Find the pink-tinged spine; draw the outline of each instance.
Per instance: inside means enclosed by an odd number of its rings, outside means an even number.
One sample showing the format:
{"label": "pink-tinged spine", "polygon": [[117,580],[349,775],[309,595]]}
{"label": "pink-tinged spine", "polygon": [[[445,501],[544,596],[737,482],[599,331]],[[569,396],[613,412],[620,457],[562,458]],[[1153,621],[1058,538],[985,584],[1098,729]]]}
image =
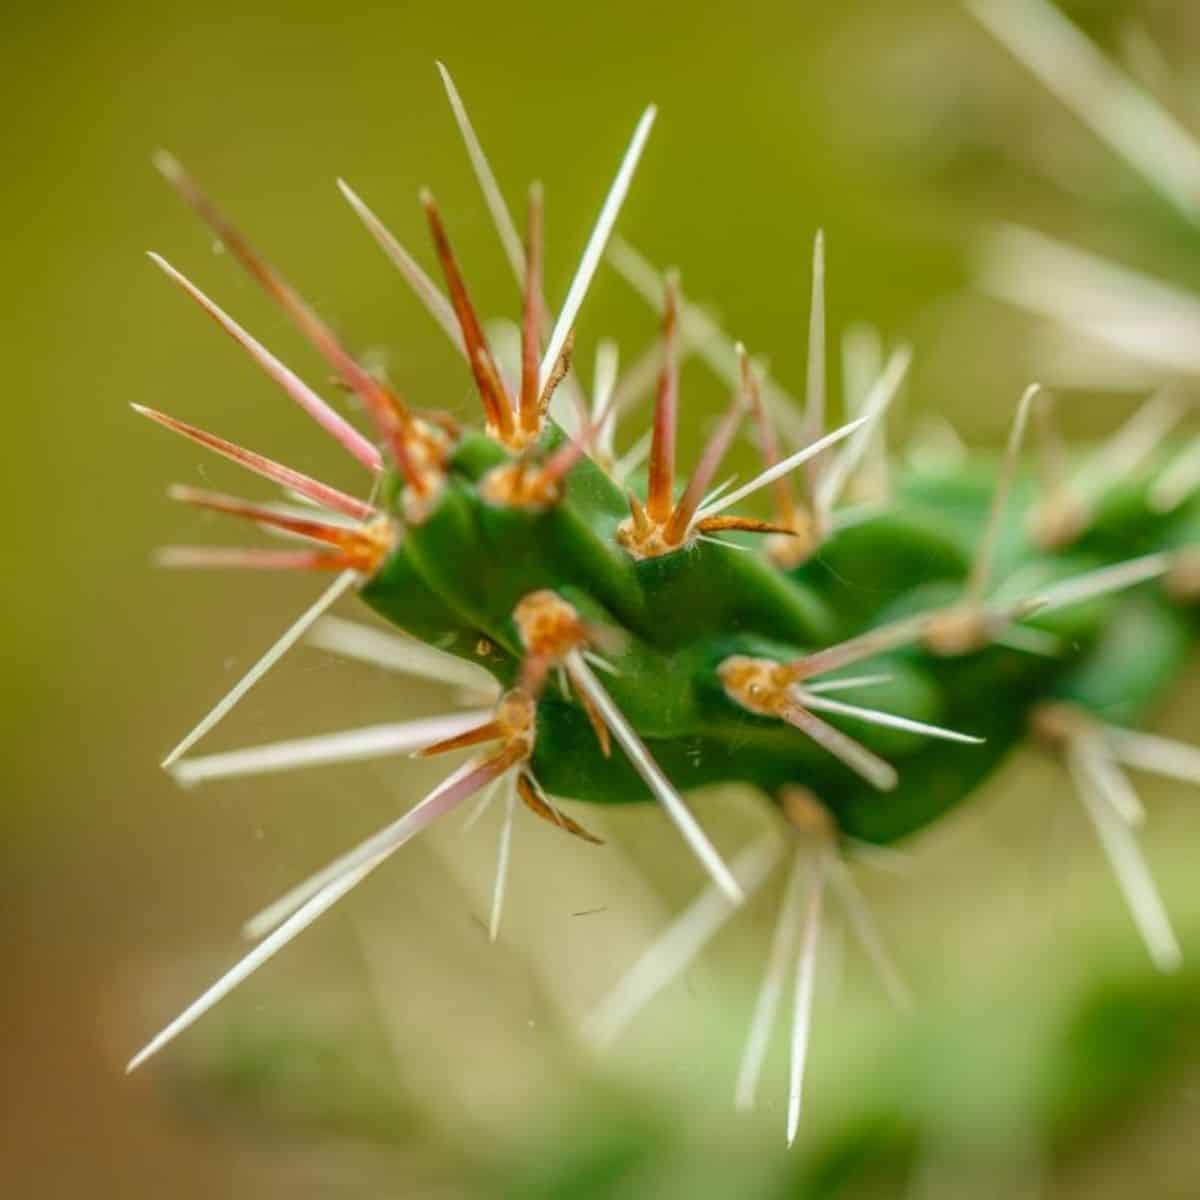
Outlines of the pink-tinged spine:
{"label": "pink-tinged spine", "polygon": [[147,256],[186,293],[201,306],[215,322],[247,352],[257,365],[332,437],[370,471],[377,474],[382,468],[382,458],[377,448],[310,388],[293,372],[275,357],[196,286],[158,254],[152,252]]}
{"label": "pink-tinged spine", "polygon": [[145,406],[132,404],[134,411],[162,426],[222,456],[286,489],[291,490],[325,508],[359,520],[369,519],[376,511],[372,506],[304,474],[187,423]]}
{"label": "pink-tinged spine", "polygon": [[313,550],[285,550],[230,547],[185,546],[167,546],[158,551],[154,559],[158,565],[171,568],[309,571],[355,569],[357,564],[349,555]]}

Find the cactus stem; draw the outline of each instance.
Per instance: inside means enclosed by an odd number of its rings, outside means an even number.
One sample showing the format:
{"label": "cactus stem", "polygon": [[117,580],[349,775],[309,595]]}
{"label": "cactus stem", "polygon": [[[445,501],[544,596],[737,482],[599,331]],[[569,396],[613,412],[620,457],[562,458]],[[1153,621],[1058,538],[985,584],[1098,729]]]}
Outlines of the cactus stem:
{"label": "cactus stem", "polygon": [[417,806],[323,870],[296,893],[302,895],[267,936],[169,1024],[129,1061],[125,1071],[132,1072],[201,1017],[294,939],[415,835],[513,766],[512,757],[503,754],[485,762],[473,761],[463,765],[434,789]]}
{"label": "cactus stem", "polygon": [[356,571],[346,570],[340,574],[309,608],[304,611],[300,616],[218,703],[172,750],[161,763],[164,769],[170,767],[229,713],[261,678],[305,635],[310,627],[346,592],[356,583],[359,577]]}
{"label": "cactus stem", "polygon": [[[494,356],[432,197],[421,193],[448,290],[445,294],[344,183],[343,195],[466,359],[483,405],[491,447],[444,416],[408,408],[259,256],[167,155],[157,164],[362,401],[391,460],[377,508],[176,420],[138,411],[318,505],[261,504],[183,486],[172,497],[320,545],[301,549],[168,548],[169,564],[340,570],[338,577],[164,761],[181,784],[415,751],[422,756],[469,750],[471,758],[407,813],[328,864],[248,922],[246,934],[263,939],[131,1061],[131,1070],[191,1024],[429,824],[482,790],[478,814],[506,784],[487,930],[497,940],[508,887],[517,802],[563,831],[600,842],[558,807],[558,795],[599,803],[656,799],[708,876],[705,889],[588,1020],[592,1041],[607,1041],[696,956],[734,911],[796,849],[737,1082],[738,1107],[752,1104],[778,1010],[792,986],[787,1142],[798,1130],[826,890],[899,1003],[908,998],[837,849],[857,836],[889,842],[935,821],[997,763],[1021,731],[1000,704],[1027,712],[1036,687],[1080,702],[1037,705],[1032,727],[1065,761],[1153,958],[1170,969],[1180,952],[1133,835],[1146,816],[1124,768],[1200,782],[1200,750],[1105,725],[1082,708],[1119,698],[1130,719],[1168,680],[1191,625],[1165,602],[1200,597],[1200,551],[1188,545],[1191,512],[1153,521],[1181,504],[1200,481],[1200,449],[1178,455],[1165,482],[1105,490],[1145,467],[1183,411],[1172,396],[1159,393],[1070,475],[1046,397],[1034,385],[1020,400],[986,514],[988,465],[956,459],[952,478],[902,480],[890,505],[881,428],[910,368],[911,349],[899,345],[885,361],[877,335],[842,341],[847,424],[827,433],[825,245],[814,237],[803,411],[706,317],[612,232],[656,113],[647,108],[632,135],[554,324],[544,296],[543,191],[531,186],[524,246],[450,75],[438,64],[453,112],[521,292],[519,370],[513,369],[511,324]],[[302,636],[331,650],[459,687],[480,709],[181,759]],[[1003,258],[1034,236],[1014,232],[993,255],[994,275],[1027,305],[1157,363],[1180,364],[1199,307],[1146,280],[1115,297],[1132,274],[1043,243],[1040,258],[1066,264],[1031,300],[1027,266]],[[599,344],[591,404],[570,373],[575,322],[610,240],[610,260],[662,314],[662,337],[619,378],[616,344]],[[678,790],[726,780],[769,787],[792,836],[760,838],[726,865]],[[383,467],[381,452],[175,269],[151,257],[297,403],[373,472]],[[693,349],[731,386],[733,396],[676,499],[680,360]],[[647,392],[654,393],[647,490],[621,521],[620,494],[582,456],[621,481],[641,458],[638,445],[618,460],[613,443],[620,414]],[[890,738],[895,765],[844,732],[854,721],[970,745],[984,739],[913,719],[940,708],[989,736],[983,757],[933,750],[915,737]],[[748,407],[757,425],[764,468],[746,484],[711,486]],[[322,614],[358,582],[372,608],[423,640],[420,648]],[[1034,421],[1040,490],[1023,540],[1010,511],[1028,423]],[[888,675],[848,674],[853,664],[901,648],[892,695],[877,708],[841,702]],[[1037,611],[1082,604],[1144,583],[1130,605],[1092,605],[1052,633],[1020,623]],[[927,587],[953,589],[972,530],[977,549],[951,602],[884,625],[878,613],[917,611]],[[1068,573],[1072,559],[1044,554],[1088,533],[1079,553],[1104,565],[1026,596],[1030,582]],[[754,556],[749,539],[723,540],[725,531],[767,534],[766,563],[688,547],[701,540]],[[1114,549],[1139,516],[1154,526],[1138,537],[1157,552],[1113,565]],[[1062,660],[1037,664],[1007,652],[967,664],[938,664],[936,656],[972,654],[993,643]],[[881,524],[831,544],[829,562],[794,574],[832,534],[876,515]],[[740,501],[770,487],[774,519],[736,515]],[[824,797],[784,782],[808,763],[824,781]],[[1096,296],[1072,316],[1060,308],[1091,280]],[[729,656],[729,650],[789,646],[779,659]],[[683,551],[673,563],[636,565],[611,546],[614,537],[634,560]],[[1013,569],[998,589],[996,548]],[[872,789],[898,789],[885,805],[871,803]],[[474,665],[486,659],[509,690]]]}
{"label": "cactus stem", "polygon": [[170,416],[141,405],[133,404],[132,409],[137,413],[209,450],[221,455],[283,488],[298,493],[318,505],[356,519],[365,520],[375,515],[376,510],[370,505],[332,487],[256,453]]}
{"label": "cactus stem", "polygon": [[202,308],[228,335],[242,347],[265,373],[283,388],[286,393],[328,433],[364,466],[375,474],[381,470],[382,460],[378,450],[295,374],[268,351],[197,287],[158,254],[151,252],[147,256],[157,266]]}

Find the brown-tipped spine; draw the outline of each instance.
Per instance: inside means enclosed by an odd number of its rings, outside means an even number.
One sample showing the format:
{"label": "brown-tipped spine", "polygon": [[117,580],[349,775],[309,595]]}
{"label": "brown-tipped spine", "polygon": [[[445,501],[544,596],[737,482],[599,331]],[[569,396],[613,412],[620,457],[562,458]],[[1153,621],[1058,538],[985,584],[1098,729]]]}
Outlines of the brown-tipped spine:
{"label": "brown-tipped spine", "polygon": [[441,264],[453,307],[462,332],[468,359],[488,422],[503,442],[511,440],[513,429],[513,413],[511,401],[501,383],[500,376],[470,297],[432,194],[426,190],[421,192],[421,202],[425,210],[438,257]]}
{"label": "brown-tipped spine", "polygon": [[522,319],[522,351],[519,415],[521,430],[526,436],[536,435],[540,427],[541,411],[538,383],[540,364],[540,333],[542,321],[541,304],[543,261],[543,196],[540,184],[535,183],[530,187],[526,257],[526,267]]}
{"label": "brown-tipped spine", "polygon": [[324,508],[361,520],[369,519],[376,511],[372,506],[310,477],[199,428],[150,408],[134,404],[134,411],[173,432],[224,457],[286,489],[294,491]]}
{"label": "brown-tipped spine", "polygon": [[742,419],[746,403],[745,379],[732,400],[730,406],[707,443],[683,493],[675,507],[664,530],[664,540],[669,544],[679,544],[686,538],[697,510],[735,436]]}
{"label": "brown-tipped spine", "polygon": [[193,506],[251,521],[257,524],[337,548],[348,561],[364,572],[373,572],[387,551],[391,535],[381,528],[349,527],[324,521],[317,518],[299,517],[220,493],[181,485],[173,485],[167,492],[172,499]]}
{"label": "brown-tipped spine", "polygon": [[657,385],[652,442],[649,459],[646,511],[651,521],[660,526],[666,523],[670,516],[673,503],[675,451],[678,397],[678,278],[672,273],[667,279],[663,315],[663,359]]}
{"label": "brown-tipped spine", "polygon": [[417,751],[414,757],[432,757],[505,737],[505,729],[500,721],[494,719],[466,732],[433,744]]}
{"label": "brown-tipped spine", "polygon": [[561,829],[594,845],[604,845],[603,840],[590,832],[551,804],[533,777],[527,773],[522,773],[518,778],[517,786],[520,797],[525,806],[537,816]]}

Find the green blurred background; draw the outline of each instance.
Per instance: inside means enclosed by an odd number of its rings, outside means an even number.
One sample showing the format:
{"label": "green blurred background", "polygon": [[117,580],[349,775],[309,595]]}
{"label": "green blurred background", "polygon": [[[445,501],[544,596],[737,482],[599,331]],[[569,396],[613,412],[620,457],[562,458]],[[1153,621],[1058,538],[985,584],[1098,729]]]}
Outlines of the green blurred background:
{"label": "green blurred background", "polygon": [[[364,234],[332,185],[343,174],[430,266],[416,189],[434,187],[483,308],[512,317],[518,303],[433,70],[435,57],[449,63],[512,202],[534,176],[547,186],[548,293],[560,297],[637,112],[652,99],[661,114],[620,226],[636,246],[666,263],[798,391],[803,377],[809,246],[818,225],[828,233],[830,327],[861,317],[919,349],[906,419],[945,413],[975,442],[996,443],[1030,371],[1027,321],[968,294],[970,246],[986,221],[1014,217],[1193,283],[1200,242],[950,3],[920,0],[666,5],[313,5],[197,3],[10,6],[3,19],[5,299],[8,372],[5,759],[0,925],[5,945],[0,1179],[9,1195],[817,1195],[799,1180],[807,1149],[871,1108],[883,1067],[903,1046],[916,1139],[858,1195],[1025,1195],[1084,1196],[1198,1194],[1197,980],[1154,984],[1101,860],[1053,765],[1029,755],[920,845],[898,874],[863,873],[881,923],[920,996],[916,1015],[895,1014],[853,949],[822,984],[805,1145],[782,1155],[782,1037],[759,1115],[735,1121],[730,1101],[736,1056],[769,931],[770,904],[756,906],[601,1068],[571,1049],[570,1028],[700,881],[653,811],[597,817],[611,848],[599,852],[522,823],[505,937],[489,948],[483,928],[495,825],[437,830],[156,1063],[127,1081],[124,1059],[233,957],[241,918],[414,797],[432,776],[408,761],[178,791],[156,761],[315,593],[317,580],[162,574],[149,566],[155,544],[227,536],[163,499],[168,480],[240,487],[236,474],[136,420],[127,404],[150,403],[352,489],[355,471],[141,256],[158,249],[316,383],[324,370],[150,169],[153,149],[170,147],[358,349],[379,350],[395,383],[419,403],[472,411],[462,366]],[[448,696],[300,648],[212,737],[213,749],[439,711]],[[1158,1014],[1124,1067],[1155,1067],[1059,1138],[1035,1114],[1066,1025],[1112,986],[1119,1019]],[[1200,79],[1200,25],[1190,4],[1109,2],[1070,9],[1114,53],[1149,33],[1184,110]],[[1194,796],[1153,784],[1146,846],[1188,950],[1200,950]],[[586,362],[597,331],[615,333],[629,358],[654,332],[650,314],[605,270],[580,323]],[[701,806],[721,845],[732,849],[760,820],[745,796],[722,795]],[[1100,395],[1065,411],[1073,432],[1096,433],[1129,411],[1128,397]],[[719,385],[694,365],[685,375],[691,436],[724,399]],[[1163,712],[1162,730],[1195,736],[1195,684]]]}

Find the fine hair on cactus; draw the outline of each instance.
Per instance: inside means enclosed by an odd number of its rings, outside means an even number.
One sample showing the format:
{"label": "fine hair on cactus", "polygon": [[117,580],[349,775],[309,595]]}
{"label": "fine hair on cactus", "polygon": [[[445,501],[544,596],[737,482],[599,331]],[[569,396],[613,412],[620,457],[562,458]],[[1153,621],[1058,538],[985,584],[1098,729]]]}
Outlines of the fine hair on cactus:
{"label": "fine hair on cactus", "polygon": [[[1028,381],[1001,452],[945,457],[897,453],[887,418],[907,385],[914,351],[855,329],[843,340],[845,393],[836,407],[827,387],[826,245],[813,237],[806,374],[799,402],[769,373],[752,336],[737,341],[685,293],[681,273],[659,270],[615,231],[657,115],[651,106],[634,125],[562,301],[554,307],[543,286],[543,187],[529,187],[522,229],[509,209],[449,72],[438,69],[520,294],[519,335],[509,347],[490,337],[437,201],[420,193],[442,282],[436,281],[345,181],[344,198],[462,359],[460,377],[475,387],[479,420],[469,425],[404,393],[359,357],[170,155],[155,158],[161,173],[326,361],[348,403],[332,405],[163,257],[150,257],[366,473],[360,495],[343,491],[172,415],[135,405],[141,415],[277,485],[280,502],[260,503],[190,486],[170,490],[184,504],[240,518],[287,540],[269,547],[167,546],[159,557],[169,567],[274,570],[323,575],[327,586],[162,763],[183,786],[372,758],[466,754],[421,800],[357,845],[334,847],[328,864],[246,922],[250,950],[131,1059],[130,1070],[160,1051],[380,867],[431,824],[469,802],[504,806],[487,933],[500,934],[515,822],[522,808],[606,853],[588,822],[597,805],[657,804],[708,884],[597,1002],[580,1033],[594,1048],[606,1048],[774,875],[786,879],[731,1098],[739,1109],[753,1107],[779,1013],[791,1004],[786,1141],[800,1129],[813,1001],[827,913],[836,912],[877,968],[883,992],[904,1006],[911,995],[856,886],[852,860],[934,826],[970,797],[1027,738],[1062,761],[1154,964],[1171,971],[1182,953],[1137,841],[1145,813],[1128,773],[1146,771],[1200,783],[1200,752],[1143,729],[1194,646],[1200,583],[1200,474],[1163,448],[1185,411],[1171,395],[1153,394],[1102,444],[1074,452],[1057,432],[1055,387]],[[452,712],[210,754],[196,747],[286,653],[305,640],[335,654],[452,687],[460,703]],[[588,290],[601,267],[613,268],[643,305],[652,348],[623,369],[615,341],[599,338],[593,363],[577,361],[573,331],[588,321]],[[738,847],[716,845],[692,793],[711,784],[741,784],[774,814],[770,831]],[[679,368],[694,355],[722,380],[729,400],[691,463],[677,449],[677,433],[695,423]],[[746,436],[762,460],[750,478],[723,477],[723,459]],[[366,625],[329,611],[353,595],[381,620]]]}

